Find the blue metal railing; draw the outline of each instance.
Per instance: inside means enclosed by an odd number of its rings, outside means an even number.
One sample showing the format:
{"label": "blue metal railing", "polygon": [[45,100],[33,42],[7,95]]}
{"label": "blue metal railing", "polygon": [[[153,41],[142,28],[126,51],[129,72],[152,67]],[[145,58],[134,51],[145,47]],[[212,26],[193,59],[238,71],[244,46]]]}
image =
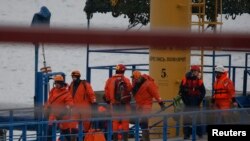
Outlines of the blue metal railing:
{"label": "blue metal railing", "polygon": [[[245,62],[245,66],[234,65],[233,67],[232,62],[232,58],[231,54],[216,54],[214,50],[213,53],[214,54],[205,54],[202,56],[207,57],[212,57],[212,65],[206,65],[208,64],[203,65],[203,68],[211,68],[212,71],[205,71],[202,73],[211,73],[212,75],[212,81],[211,86],[213,86],[214,81],[215,77],[214,68],[216,64],[215,63],[216,58],[221,57],[227,57],[228,63],[229,64],[224,66],[227,68],[228,68],[229,79],[230,77],[235,85],[236,79],[237,74],[236,71],[242,69],[243,71],[244,76],[243,81],[243,90],[242,88],[243,95],[246,95],[247,87],[247,75],[250,75],[248,70],[250,69],[250,66],[248,66],[248,57],[250,54],[248,53],[246,53]],[[121,48],[119,49],[104,49],[100,50],[100,49],[93,50],[87,49],[87,54],[92,53],[115,53],[134,54],[143,54],[147,55],[150,53],[149,52],[148,48]],[[112,76],[115,65],[101,66],[89,66],[89,63],[87,63],[87,69],[86,78],[90,83],[91,81],[91,74],[92,70],[102,69],[103,70],[108,70],[109,77],[110,76]],[[126,64],[126,66],[130,67],[127,69],[132,71],[131,72],[141,66],[149,67],[149,64]],[[140,69],[138,70],[144,71],[148,71],[148,69]],[[89,62],[89,54],[87,57],[87,62]],[[192,54],[190,55],[192,56],[196,56],[198,55]],[[213,87],[211,87],[212,89],[213,92]]]}
{"label": "blue metal railing", "polygon": [[249,74],[250,77],[250,70],[248,66],[248,58],[250,55],[250,53],[246,53],[245,58],[246,62],[245,60],[245,64],[244,76],[243,81],[243,95],[246,96],[247,94],[247,82],[248,84],[247,78]]}
{"label": "blue metal railing", "polygon": [[[167,121],[171,118],[178,116],[184,118],[182,117],[190,116],[192,119],[190,126],[194,127],[198,125],[205,126],[215,124],[219,125],[222,124],[248,124],[250,121],[250,108],[243,108],[241,109],[217,110],[209,110],[186,112],[175,113],[165,112],[156,114],[154,113],[146,115],[132,115],[120,117],[100,117],[88,119],[85,120],[90,120],[91,122],[104,121],[108,121],[109,126],[107,126],[107,130],[103,131],[107,136],[107,141],[111,141],[113,133],[111,123],[112,120],[123,119],[132,119],[130,118],[136,119],[135,125],[135,129],[133,129],[133,132],[129,132],[130,134],[134,134],[134,140],[139,141],[140,137],[139,119],[147,117],[148,118],[160,118],[163,122],[163,126],[161,127],[163,135],[161,140],[166,141],[170,138],[168,135],[167,131],[172,128],[176,128],[178,126],[180,129],[184,125],[169,125]],[[43,126],[48,125],[48,121],[26,121],[14,122],[8,121],[10,122],[1,123],[0,128],[4,128],[8,127],[9,133],[6,140],[11,141],[21,139],[24,141],[29,140],[37,140],[37,138],[42,138],[43,140],[47,138],[47,135],[39,136],[39,137],[34,133],[29,131],[27,127],[30,126]],[[60,137],[59,131],[57,128],[58,124],[65,122],[73,122],[75,121],[79,123],[79,130],[83,129],[82,124],[80,124],[84,121],[78,120],[62,120],[58,121],[53,121],[52,125],[52,137],[53,141]],[[226,112],[231,117],[235,115],[234,119],[230,122],[219,122],[222,113]],[[83,136],[87,134],[87,133],[80,132],[75,135],[79,140],[83,139]],[[196,139],[196,128],[191,128],[193,129],[192,136],[192,140],[195,141]],[[196,119],[205,117],[209,117],[206,121],[198,123]],[[21,129],[19,134],[15,133],[18,126]],[[215,120],[211,120],[212,117]]]}
{"label": "blue metal railing", "polygon": [[[35,136],[36,140],[42,140],[46,135],[45,131],[42,131],[47,124],[47,121],[41,120],[42,119],[37,120],[37,119],[33,117],[32,119],[25,117],[26,120],[22,121],[19,120],[18,117],[14,116],[14,111],[10,109],[8,117],[7,115],[8,120],[3,120],[5,121],[9,121],[5,123],[1,122],[0,127],[0,128],[3,127],[9,130],[9,135],[7,139],[11,141],[16,139],[16,136],[14,134],[14,130],[20,130],[21,128],[22,134],[21,139],[23,140],[27,140],[27,137],[32,135],[26,132],[35,129],[37,130],[39,128],[38,132]],[[229,68],[229,74],[232,78],[233,82],[235,82],[236,78],[236,70],[239,69],[244,69],[246,73],[246,77],[244,75],[244,82],[245,86],[242,87],[245,91],[246,94],[247,82],[247,78],[245,81],[247,74],[250,75],[250,73],[247,61],[248,57],[250,54],[248,52],[246,55],[246,62],[245,66],[232,66],[231,63],[231,55],[217,55],[222,57],[224,56],[229,57],[229,62],[227,67]],[[50,73],[44,77],[43,74],[38,72],[41,76],[38,75],[37,79],[41,78],[38,84],[43,86],[42,89],[38,92],[35,94],[39,94],[40,91],[43,93],[47,91],[47,86],[43,84],[48,82],[50,78],[50,76],[57,74],[64,74],[60,72],[56,73]],[[88,73],[86,74],[90,75],[86,78],[91,78],[91,70],[96,69],[104,69],[108,70],[110,77],[113,73],[115,65],[111,65],[109,66],[96,66],[88,67]],[[166,133],[168,128],[179,128],[182,126],[178,124],[174,127],[169,126],[166,121],[171,115],[165,115],[159,114],[163,116],[161,122],[163,122],[163,133]],[[127,64],[128,70],[131,70],[131,72],[136,69],[138,69],[142,71],[148,71],[148,69],[141,69],[148,66],[148,64]],[[139,120],[137,116],[136,125],[133,132],[135,133],[135,140],[139,140],[139,132],[140,130],[138,122]],[[107,131],[108,133],[108,140],[111,140],[112,135],[111,124]],[[125,49],[114,51],[117,53],[127,53],[131,54],[131,52],[126,49]],[[54,124],[54,135],[53,137],[55,140],[56,136],[56,128],[55,128],[58,123],[56,121]],[[48,98],[44,97],[42,99],[40,94],[36,96],[41,100],[39,100],[40,102]],[[213,68],[215,66],[213,65],[204,65],[203,67]],[[167,134],[163,134],[163,140],[167,140],[168,136]],[[80,132],[78,135],[79,139],[85,134]],[[206,55],[204,56],[216,58],[215,57],[217,56],[211,55]],[[213,69],[212,71],[204,71],[204,73],[213,73]],[[114,50],[108,50],[107,52],[112,54]],[[43,103],[35,102],[38,106]],[[147,54],[147,52],[141,52],[141,54]],[[95,52],[102,52],[102,50],[98,50],[100,51],[92,51]],[[79,126],[79,129],[82,129],[84,127]],[[178,131],[177,133],[176,131],[176,135],[179,135]],[[83,121],[79,121],[77,122],[81,122]],[[195,129],[194,132],[196,132]],[[33,137],[34,139],[34,134]]]}
{"label": "blue metal railing", "polygon": [[[237,66],[229,65],[231,66],[226,66],[224,67],[228,68],[229,76],[232,80],[235,85],[237,73],[235,72],[238,70],[242,70],[244,72],[243,85],[243,95],[245,95],[247,90],[247,74],[250,75],[250,66],[248,67],[241,66]],[[88,71],[89,78],[90,80],[87,81],[91,82],[91,72],[93,70],[107,70],[109,75],[109,77],[113,75],[113,71],[115,70],[115,65],[110,65],[106,66],[93,66],[88,68],[89,72]],[[130,70],[132,75],[132,71],[136,69],[142,71],[148,71],[148,69],[144,69],[140,68],[137,67],[143,66],[147,67],[149,65],[147,64],[127,64],[125,65],[129,68],[126,70]],[[209,71],[203,71],[203,73],[207,73],[212,75],[212,78],[214,78],[214,69],[213,71],[214,66],[212,65],[203,65],[203,68],[210,68],[213,70]],[[213,86],[213,82],[214,83],[213,81],[211,85]],[[247,69],[247,70],[245,69],[246,67]],[[238,77],[240,77],[239,75]]]}
{"label": "blue metal railing", "polygon": [[[147,54],[148,56],[149,52],[147,50],[149,49],[147,48],[128,48],[130,49],[126,48],[112,49],[105,49],[101,50],[99,49],[93,50],[95,49],[89,49],[91,48],[87,47],[86,68],[87,72],[86,74],[86,78],[90,83],[91,79],[91,68],[93,68],[89,66],[90,57],[90,53],[115,53],[130,54]],[[100,68],[100,66],[96,66],[99,68]],[[140,65],[139,63],[138,65]],[[109,73],[110,75],[110,72]]]}

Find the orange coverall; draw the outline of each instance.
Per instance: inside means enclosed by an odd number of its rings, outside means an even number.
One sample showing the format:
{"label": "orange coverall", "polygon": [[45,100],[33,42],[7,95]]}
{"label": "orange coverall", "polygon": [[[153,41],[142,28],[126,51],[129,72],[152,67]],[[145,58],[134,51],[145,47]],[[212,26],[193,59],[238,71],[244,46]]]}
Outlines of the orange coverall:
{"label": "orange coverall", "polygon": [[[117,113],[115,109],[115,108],[117,104],[119,107],[120,102],[117,102],[115,99],[115,86],[114,84],[117,78],[119,78],[119,77],[123,79],[126,85],[126,90],[129,95],[132,89],[132,86],[129,79],[122,74],[115,74],[106,81],[105,90],[105,95],[106,101],[109,101],[111,106],[112,115],[115,116],[122,116],[130,114],[131,109],[130,108],[130,101],[127,103],[120,106],[125,106],[124,108],[126,111],[127,112],[121,111]],[[122,130],[124,131],[128,131],[129,129],[129,119],[126,119],[121,121],[122,126]],[[114,120],[112,125],[113,131],[118,131],[119,129],[119,120]]]}
{"label": "orange coverall", "polygon": [[228,73],[226,72],[222,74],[221,73],[221,77],[217,78],[214,84],[214,92],[213,96],[215,108],[220,109],[227,109],[231,108],[232,99],[235,98],[235,89],[233,83],[228,77]]}
{"label": "orange coverall", "polygon": [[73,111],[74,115],[74,119],[79,119],[84,120],[83,125],[84,131],[86,132],[90,129],[91,125],[90,121],[85,120],[91,118],[92,114],[91,104],[96,102],[96,96],[91,86],[88,82],[84,80],[80,80],[80,82],[74,95],[73,92],[73,82],[70,84],[69,89],[71,95],[72,95],[74,103],[74,107]]}
{"label": "orange coverall", "polygon": [[[136,104],[136,111],[138,115],[146,115],[150,113],[151,113],[153,101],[153,99],[156,99],[159,104],[162,103],[162,99],[161,99],[159,94],[157,85],[154,83],[154,79],[148,75],[146,74],[144,74],[139,77],[141,78],[134,80],[133,78],[133,90],[132,90]],[[146,117],[144,117],[140,119],[140,123],[139,123],[142,130],[142,140],[145,141],[150,141],[148,126],[148,118]]]}
{"label": "orange coverall", "polygon": [[[153,78],[148,75],[144,74],[142,76],[145,81],[140,87],[136,93],[133,93],[136,103],[136,110],[140,112],[140,114],[146,114],[150,113],[152,109],[153,99],[154,98],[156,99],[158,103],[162,101],[162,100],[159,94],[157,85],[154,82]],[[135,87],[135,85],[133,82],[133,87]]]}
{"label": "orange coverall", "polygon": [[[45,105],[45,109],[49,110],[49,121],[60,120],[70,120],[71,118],[71,117],[70,113],[66,113],[71,109],[66,109],[66,107],[71,108],[73,107],[73,100],[69,92],[66,87],[61,88],[59,89],[54,87],[54,88],[51,89],[47,103]],[[59,128],[63,130],[66,129],[76,128],[76,124],[71,122],[65,122],[59,124]]]}
{"label": "orange coverall", "polygon": [[[214,84],[214,93],[212,97],[214,109],[230,109],[232,106],[232,104],[235,104],[235,89],[232,81],[228,78],[227,73],[228,72],[223,72],[225,73],[217,74],[215,83]],[[232,113],[225,111],[218,113],[217,121],[228,123],[233,122],[233,116],[231,115]]]}

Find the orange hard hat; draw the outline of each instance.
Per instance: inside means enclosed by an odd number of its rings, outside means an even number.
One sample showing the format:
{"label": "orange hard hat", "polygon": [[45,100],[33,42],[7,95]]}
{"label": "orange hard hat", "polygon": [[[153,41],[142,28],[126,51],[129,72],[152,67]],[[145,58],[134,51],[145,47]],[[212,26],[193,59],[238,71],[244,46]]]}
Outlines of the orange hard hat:
{"label": "orange hard hat", "polygon": [[199,66],[197,65],[192,65],[191,67],[191,71],[196,71],[200,72],[201,71]]}
{"label": "orange hard hat", "polygon": [[62,75],[55,75],[54,77],[54,81],[64,81],[64,79]]}
{"label": "orange hard hat", "polygon": [[125,72],[126,68],[126,66],[122,64],[118,64],[118,66],[117,64],[115,68],[116,72],[121,72],[121,73]]}
{"label": "orange hard hat", "polygon": [[72,70],[71,76],[76,76],[80,77],[81,76],[80,71],[76,70],[74,70],[73,72]]}
{"label": "orange hard hat", "polygon": [[133,72],[131,78],[138,79],[141,77],[141,72],[137,70],[136,70],[134,71]]}

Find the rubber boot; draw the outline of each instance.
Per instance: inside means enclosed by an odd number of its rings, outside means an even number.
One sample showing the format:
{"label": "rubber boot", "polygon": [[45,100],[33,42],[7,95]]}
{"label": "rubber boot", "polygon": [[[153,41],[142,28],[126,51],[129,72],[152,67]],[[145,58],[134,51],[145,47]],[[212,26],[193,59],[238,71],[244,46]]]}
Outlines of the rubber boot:
{"label": "rubber boot", "polygon": [[142,133],[142,141],[150,141],[149,132],[149,130],[143,130]]}
{"label": "rubber boot", "polygon": [[118,133],[113,133],[113,141],[118,141]]}
{"label": "rubber boot", "polygon": [[128,133],[129,132],[124,132],[123,135],[123,141],[128,141],[128,136],[129,138]]}

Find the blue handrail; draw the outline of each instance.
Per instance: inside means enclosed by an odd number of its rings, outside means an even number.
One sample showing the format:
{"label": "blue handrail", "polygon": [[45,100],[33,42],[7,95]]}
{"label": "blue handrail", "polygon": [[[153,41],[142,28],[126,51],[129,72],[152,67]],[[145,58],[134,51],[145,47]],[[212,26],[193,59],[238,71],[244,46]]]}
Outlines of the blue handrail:
{"label": "blue handrail", "polygon": [[[152,118],[159,118],[163,120],[163,126],[162,128],[163,132],[163,136],[162,140],[167,141],[169,137],[168,138],[167,130],[171,128],[175,128],[175,126],[169,126],[167,122],[170,118],[178,116],[182,117],[185,116],[191,116],[193,120],[191,126],[201,125],[218,124],[218,125],[223,124],[244,124],[249,123],[250,119],[249,117],[250,109],[250,108],[240,108],[238,109],[218,110],[214,110],[192,111],[187,112],[171,113],[172,112],[164,113],[160,113],[156,114],[154,113],[146,115],[134,115],[118,117],[100,117],[88,119],[85,120],[90,120],[91,122],[104,120],[109,121],[109,125],[111,125],[111,120],[124,119],[132,118],[136,119],[135,127],[134,131],[135,135],[135,140],[139,140],[140,136],[139,119],[143,117]],[[22,127],[21,134],[21,138],[24,140],[30,140],[32,139],[37,140],[33,138],[36,137],[33,133],[28,132],[28,126],[38,126],[47,125],[49,121],[21,121],[19,122],[10,122],[2,123],[0,124],[0,128],[4,128],[9,127],[9,136],[6,138],[11,141],[17,138],[14,129],[16,129],[16,127]],[[80,131],[82,131],[83,128],[81,123],[84,122],[81,120],[61,120],[57,121],[53,121],[52,126],[53,124],[52,133],[52,137],[54,141],[59,137],[57,128],[56,128],[59,123],[68,122],[79,122],[79,127]],[[218,122],[218,120],[220,116],[223,112],[227,112],[230,115],[235,115],[238,117],[233,120],[235,121],[228,122],[226,123]],[[112,129],[112,126],[108,126],[108,130],[104,131],[103,132],[108,135],[107,136],[107,140],[110,141],[113,133]],[[216,120],[212,121],[210,120],[212,119],[209,119],[205,122],[199,123],[198,124],[196,119],[201,118],[208,117],[214,116],[212,117]],[[196,140],[196,131],[194,127],[193,129],[192,140]],[[84,136],[83,132],[79,132],[76,136],[80,139]],[[46,135],[39,137],[44,139],[48,136]],[[182,128],[182,124],[177,127]]]}
{"label": "blue handrail", "polygon": [[[213,68],[216,66],[215,61],[217,57],[228,57],[228,65],[225,65],[226,68],[228,68],[229,79],[230,77],[235,85],[236,79],[236,71],[240,69],[244,69],[245,68],[243,83],[243,95],[247,94],[246,93],[247,87],[247,70],[250,69],[250,66],[248,66],[248,60],[247,55],[248,57],[249,53],[246,53],[245,64],[245,66],[238,66],[240,65],[234,66],[232,64],[232,59],[231,54],[216,54],[215,50],[214,52],[213,50],[213,54],[205,54],[202,56],[207,57],[212,57],[213,62],[212,65],[203,65],[202,67],[212,68],[212,71],[205,71],[202,73],[211,73],[212,75],[212,82],[211,86],[213,86],[214,81],[215,77],[214,70]],[[90,49],[87,50],[87,54],[92,53],[115,53],[134,54],[144,54],[148,55],[149,53],[148,48],[120,48],[118,49],[95,49],[90,50]],[[86,77],[89,82],[91,82],[91,74],[92,70],[102,69],[103,70],[108,70],[109,77],[110,76],[112,76],[115,65],[91,66],[89,66],[89,60],[90,62],[89,55],[87,55],[87,70]],[[140,67],[138,66],[143,66],[147,67],[150,65],[148,64],[126,64],[127,67],[128,65],[128,70],[131,70],[131,72],[136,69]],[[139,69],[142,71],[147,71],[150,69]],[[198,56],[195,54],[191,54],[191,56]],[[213,87],[210,88],[212,88],[212,92],[213,91]]]}
{"label": "blue handrail", "polygon": [[250,53],[246,53],[245,56],[245,61],[246,59],[245,64],[244,76],[243,81],[243,95],[246,96],[247,94],[247,82],[248,84],[247,79],[248,75],[250,75],[250,71],[248,65],[248,58],[250,55]]}

